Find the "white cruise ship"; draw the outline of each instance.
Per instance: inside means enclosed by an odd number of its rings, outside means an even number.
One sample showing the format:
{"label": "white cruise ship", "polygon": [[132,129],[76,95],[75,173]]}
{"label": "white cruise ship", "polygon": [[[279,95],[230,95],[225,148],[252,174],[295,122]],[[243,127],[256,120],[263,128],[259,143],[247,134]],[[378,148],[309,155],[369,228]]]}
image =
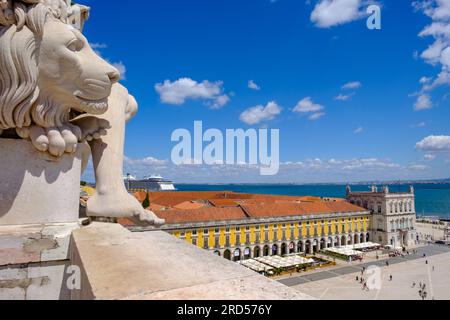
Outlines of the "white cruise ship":
{"label": "white cruise ship", "polygon": [[159,175],[153,175],[139,179],[129,174],[124,178],[125,185],[128,191],[139,190],[145,190],[154,192],[157,191],[177,191],[173,183],[173,182],[165,179]]}

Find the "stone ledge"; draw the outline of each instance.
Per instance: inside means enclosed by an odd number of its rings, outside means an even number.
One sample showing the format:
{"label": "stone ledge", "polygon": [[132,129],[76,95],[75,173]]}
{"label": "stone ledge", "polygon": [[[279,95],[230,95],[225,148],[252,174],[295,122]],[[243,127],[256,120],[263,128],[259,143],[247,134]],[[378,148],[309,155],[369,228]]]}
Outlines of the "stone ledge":
{"label": "stone ledge", "polygon": [[311,297],[255,273],[241,266],[186,243],[162,231],[156,231],[133,233],[117,224],[93,223],[92,225],[74,231],[72,241],[72,263],[80,266],[82,273],[82,289],[72,293],[72,299],[159,299],[176,300],[180,299],[249,300],[311,299]]}

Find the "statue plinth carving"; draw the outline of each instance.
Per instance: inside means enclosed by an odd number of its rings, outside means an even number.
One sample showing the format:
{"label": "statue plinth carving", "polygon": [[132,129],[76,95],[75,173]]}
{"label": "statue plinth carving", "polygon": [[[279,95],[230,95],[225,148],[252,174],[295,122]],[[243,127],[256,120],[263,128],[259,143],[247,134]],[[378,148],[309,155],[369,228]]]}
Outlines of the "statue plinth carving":
{"label": "statue plinth carving", "polygon": [[[158,218],[151,212],[143,209],[139,202],[126,191],[123,181],[123,153],[126,122],[134,116],[137,111],[137,103],[124,87],[118,83],[120,75],[116,69],[96,54],[82,33],[82,27],[89,14],[88,7],[72,5],[71,0],[0,0],[0,138],[10,138],[30,141],[36,153],[28,152],[25,170],[32,170],[36,164],[31,160],[39,161],[44,153],[58,161],[76,160],[79,146],[89,144],[93,160],[96,179],[96,192],[87,204],[87,214],[93,217],[128,218],[139,224],[160,225],[165,222]],[[35,188],[50,188],[48,181],[36,181]],[[4,154],[18,152],[13,148],[0,153],[3,162]],[[6,164],[1,166],[0,175],[4,175],[9,169]],[[73,186],[79,187],[79,177],[73,180]],[[53,168],[58,168],[53,164],[48,164]]]}

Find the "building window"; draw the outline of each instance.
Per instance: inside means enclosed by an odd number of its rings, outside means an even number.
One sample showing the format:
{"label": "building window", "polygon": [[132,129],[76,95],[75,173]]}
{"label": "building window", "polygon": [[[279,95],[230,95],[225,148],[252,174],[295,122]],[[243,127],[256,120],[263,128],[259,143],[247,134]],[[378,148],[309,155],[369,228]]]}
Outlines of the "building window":
{"label": "building window", "polygon": [[293,227],[294,227],[294,223],[291,223],[290,226]]}
{"label": "building window", "polygon": [[226,229],[226,232],[230,232],[230,228],[228,226]]}
{"label": "building window", "polygon": [[248,231],[251,229],[249,228],[251,227],[247,226],[244,228]]}
{"label": "building window", "polygon": [[260,226],[259,225],[255,227],[256,230],[260,230]]}
{"label": "building window", "polygon": [[382,213],[382,208],[381,204],[378,204],[378,213]]}
{"label": "building window", "polygon": [[210,234],[209,233],[209,230],[208,229],[204,229],[203,233],[206,235]]}
{"label": "building window", "polygon": [[238,233],[240,231],[240,227],[236,227],[235,229]]}
{"label": "building window", "polygon": [[216,228],[215,231],[216,234],[220,233],[220,232],[219,228]]}
{"label": "building window", "polygon": [[197,235],[197,230],[193,230],[192,233],[193,235]]}
{"label": "building window", "polygon": [[270,227],[266,224],[264,227],[266,230]]}
{"label": "building window", "polygon": [[246,234],[246,243],[247,245],[250,244],[250,235],[248,234]]}

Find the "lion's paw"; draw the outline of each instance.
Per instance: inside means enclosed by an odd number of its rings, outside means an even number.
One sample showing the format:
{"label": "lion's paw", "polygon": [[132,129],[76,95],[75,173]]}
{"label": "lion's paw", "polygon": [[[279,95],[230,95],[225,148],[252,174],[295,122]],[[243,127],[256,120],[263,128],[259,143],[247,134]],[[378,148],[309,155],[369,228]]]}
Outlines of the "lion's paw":
{"label": "lion's paw", "polygon": [[111,127],[107,120],[98,118],[93,116],[85,116],[74,120],[72,123],[81,129],[81,141],[91,141],[95,139],[99,139],[107,134],[107,130]]}
{"label": "lion's paw", "polygon": [[75,152],[79,141],[81,137],[81,130],[77,127],[71,124],[68,124],[61,127],[48,128],[44,128],[37,126],[33,126],[16,130],[19,136],[24,139],[29,139],[33,145],[38,151],[47,152],[51,155],[56,157],[60,157],[65,153],[71,154]]}

